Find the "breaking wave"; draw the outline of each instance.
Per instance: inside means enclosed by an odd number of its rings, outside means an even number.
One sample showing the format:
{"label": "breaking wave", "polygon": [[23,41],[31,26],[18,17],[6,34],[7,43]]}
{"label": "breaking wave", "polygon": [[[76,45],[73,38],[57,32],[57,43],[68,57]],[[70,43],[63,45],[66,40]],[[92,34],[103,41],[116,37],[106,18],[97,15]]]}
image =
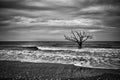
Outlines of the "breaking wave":
{"label": "breaking wave", "polygon": [[[114,49],[98,48],[86,48],[80,49],[70,48],[54,47],[47,47],[37,46],[39,47],[34,46],[30,47],[32,46],[24,46],[24,48],[29,48],[30,50],[26,49],[28,50],[0,50],[0,60],[11,60],[25,62],[43,63],[53,63],[68,64],[72,64],[76,66],[80,66],[84,67],[95,68],[112,69],[120,69],[120,62],[119,64],[120,58],[120,49]],[[35,49],[33,50],[30,49]]]}
{"label": "breaking wave", "polygon": [[111,52],[116,53],[120,53],[120,49],[116,49],[108,48],[85,48],[79,49],[73,48],[69,48],[55,47],[47,47],[37,46],[36,48],[39,50],[44,50],[48,51],[46,50],[51,51],[61,51],[59,50],[64,51],[70,51],[81,52],[85,52],[83,51],[88,52],[100,52],[103,53],[101,52],[113,53]]}

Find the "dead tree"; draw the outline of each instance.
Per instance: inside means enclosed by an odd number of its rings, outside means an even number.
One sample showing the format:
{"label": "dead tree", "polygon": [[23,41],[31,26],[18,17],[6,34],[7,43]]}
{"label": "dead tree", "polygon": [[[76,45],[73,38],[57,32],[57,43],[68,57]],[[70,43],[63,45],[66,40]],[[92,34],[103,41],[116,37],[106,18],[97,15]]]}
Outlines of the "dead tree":
{"label": "dead tree", "polygon": [[92,36],[87,34],[85,31],[71,31],[70,35],[71,33],[71,36],[68,36],[64,35],[65,39],[76,43],[78,44],[78,48],[81,49],[82,48],[82,44],[89,39],[92,39]]}

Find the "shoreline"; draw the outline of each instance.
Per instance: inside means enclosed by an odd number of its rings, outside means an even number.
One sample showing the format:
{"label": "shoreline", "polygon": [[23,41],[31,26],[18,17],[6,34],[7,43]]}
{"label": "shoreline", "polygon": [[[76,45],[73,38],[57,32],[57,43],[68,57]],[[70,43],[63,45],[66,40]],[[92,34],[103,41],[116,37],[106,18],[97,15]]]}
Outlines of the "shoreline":
{"label": "shoreline", "polygon": [[[42,50],[0,50],[0,60],[7,60],[18,61],[25,62],[42,63],[54,63],[67,64],[71,64],[77,66],[87,67],[91,68],[114,69],[120,69],[119,64],[119,55],[120,49],[102,49],[84,48],[80,50],[78,49],[67,49],[61,48],[63,49],[59,48],[39,48]],[[113,62],[110,62],[111,61]]]}
{"label": "shoreline", "polygon": [[[120,74],[120,70],[113,70],[99,69],[91,68],[79,67],[73,65],[67,64],[68,65],[64,64],[48,63],[33,63],[27,62],[11,61],[7,61],[3,60],[5,61],[0,61],[0,79],[4,78],[5,79],[10,78],[14,78],[16,80],[22,79],[25,80],[28,78],[34,80],[33,78],[35,77],[41,80],[45,80],[46,79],[50,80],[51,79],[55,80],[57,79],[59,80],[72,78],[69,80],[76,80],[75,78],[81,79],[83,78],[87,78],[84,80],[93,80],[93,78],[101,77],[106,75],[105,79],[106,78],[110,77],[114,79],[111,80],[116,80],[116,77],[112,77],[115,76],[119,77],[118,80],[120,77],[119,78]],[[113,76],[108,76],[111,75]],[[91,79],[88,79],[89,78]]]}
{"label": "shoreline", "polygon": [[100,67],[86,66],[82,66],[81,64],[81,66],[78,64],[71,64],[67,63],[69,64],[65,63],[56,63],[50,62],[52,63],[48,62],[39,62],[27,61],[13,60],[0,60],[1,63],[2,61],[5,62],[14,62],[25,63],[38,64],[53,64],[66,65],[72,66],[85,68],[94,69],[107,70],[120,70],[120,68],[112,68],[114,69],[108,68]]}

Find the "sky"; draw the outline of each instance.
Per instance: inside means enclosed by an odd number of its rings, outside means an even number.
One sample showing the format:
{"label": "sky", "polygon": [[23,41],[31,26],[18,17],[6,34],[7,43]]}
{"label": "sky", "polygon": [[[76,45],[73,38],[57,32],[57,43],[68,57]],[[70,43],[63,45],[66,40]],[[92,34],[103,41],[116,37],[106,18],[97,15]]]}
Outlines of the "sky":
{"label": "sky", "polygon": [[50,41],[59,40],[57,41],[65,40],[64,38],[64,34],[70,35],[69,34],[70,30],[78,31],[82,30],[87,32],[93,35],[93,41],[120,41],[120,0],[0,0],[0,41]]}

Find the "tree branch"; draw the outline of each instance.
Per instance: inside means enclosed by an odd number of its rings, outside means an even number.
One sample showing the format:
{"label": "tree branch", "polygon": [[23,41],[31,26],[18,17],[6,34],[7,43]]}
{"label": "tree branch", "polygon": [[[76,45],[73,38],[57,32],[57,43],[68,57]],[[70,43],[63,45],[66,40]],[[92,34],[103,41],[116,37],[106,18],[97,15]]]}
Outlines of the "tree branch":
{"label": "tree branch", "polygon": [[70,41],[77,42],[76,40],[71,37],[71,38],[67,36],[64,35],[65,39]]}
{"label": "tree branch", "polygon": [[78,44],[80,48],[82,47],[82,43],[86,41],[87,39],[91,39],[91,36],[87,34],[85,33],[87,32],[82,31],[84,32],[80,31],[81,32],[75,31],[71,31],[71,36],[68,36],[64,35],[65,39],[76,43]]}

